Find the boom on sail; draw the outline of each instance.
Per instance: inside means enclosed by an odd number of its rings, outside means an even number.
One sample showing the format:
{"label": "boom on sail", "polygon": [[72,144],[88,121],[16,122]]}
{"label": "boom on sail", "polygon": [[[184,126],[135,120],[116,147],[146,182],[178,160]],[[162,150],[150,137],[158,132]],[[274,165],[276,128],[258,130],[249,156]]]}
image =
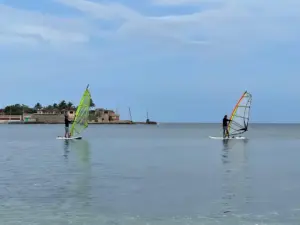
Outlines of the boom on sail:
{"label": "boom on sail", "polygon": [[248,126],[250,113],[250,108],[252,100],[252,96],[249,92],[245,91],[242,95],[234,108],[230,117],[230,121],[228,125],[228,130],[229,136],[235,136],[243,133],[247,131],[248,130]]}
{"label": "boom on sail", "polygon": [[75,118],[70,131],[71,137],[72,137],[75,135],[80,135],[82,131],[88,127],[89,114],[91,98],[91,95],[88,88],[90,86],[88,85],[81,98],[80,102],[78,106],[75,114]]}

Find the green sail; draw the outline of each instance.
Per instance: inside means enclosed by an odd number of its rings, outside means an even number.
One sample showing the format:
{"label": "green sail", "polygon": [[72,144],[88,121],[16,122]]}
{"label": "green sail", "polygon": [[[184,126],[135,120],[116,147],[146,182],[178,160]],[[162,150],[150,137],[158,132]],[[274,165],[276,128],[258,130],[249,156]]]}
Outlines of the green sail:
{"label": "green sail", "polygon": [[71,137],[80,135],[82,131],[88,127],[89,115],[90,105],[91,99],[91,95],[87,87],[82,97],[78,106],[75,114],[75,118],[72,124],[71,130],[70,131]]}

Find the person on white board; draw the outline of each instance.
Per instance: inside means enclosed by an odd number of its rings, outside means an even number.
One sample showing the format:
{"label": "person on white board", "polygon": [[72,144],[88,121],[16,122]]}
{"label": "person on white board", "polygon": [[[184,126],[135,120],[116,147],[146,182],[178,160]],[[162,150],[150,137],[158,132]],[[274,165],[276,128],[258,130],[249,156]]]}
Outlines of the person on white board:
{"label": "person on white board", "polygon": [[227,135],[229,138],[228,126],[228,122],[232,121],[226,117],[228,116],[226,114],[223,119],[223,137],[224,139]]}
{"label": "person on white board", "polygon": [[72,121],[69,120],[69,117],[67,113],[65,113],[65,138],[70,138],[71,136],[71,135],[69,131],[69,125]]}

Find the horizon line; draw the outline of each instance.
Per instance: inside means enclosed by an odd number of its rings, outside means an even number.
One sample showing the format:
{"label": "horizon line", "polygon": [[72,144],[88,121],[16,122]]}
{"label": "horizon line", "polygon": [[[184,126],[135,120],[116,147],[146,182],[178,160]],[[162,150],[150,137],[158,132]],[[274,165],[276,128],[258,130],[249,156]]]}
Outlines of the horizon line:
{"label": "horizon line", "polygon": [[[221,122],[164,122],[156,121],[157,123],[164,124],[221,124]],[[299,124],[300,126],[300,121],[298,122],[257,122],[249,123],[250,127],[251,125],[260,124]]]}

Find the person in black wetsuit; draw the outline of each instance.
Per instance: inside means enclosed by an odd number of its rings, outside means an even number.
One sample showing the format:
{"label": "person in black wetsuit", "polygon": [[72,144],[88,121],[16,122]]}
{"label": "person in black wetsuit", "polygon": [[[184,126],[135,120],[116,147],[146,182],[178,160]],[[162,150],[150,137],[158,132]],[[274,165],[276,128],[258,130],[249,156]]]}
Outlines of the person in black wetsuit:
{"label": "person in black wetsuit", "polygon": [[65,113],[65,138],[70,138],[69,125],[71,122],[68,117],[67,113]]}
{"label": "person in black wetsuit", "polygon": [[227,115],[225,115],[223,119],[223,137],[225,138],[227,135],[229,138],[228,126],[228,122],[232,121],[228,119],[227,120]]}

